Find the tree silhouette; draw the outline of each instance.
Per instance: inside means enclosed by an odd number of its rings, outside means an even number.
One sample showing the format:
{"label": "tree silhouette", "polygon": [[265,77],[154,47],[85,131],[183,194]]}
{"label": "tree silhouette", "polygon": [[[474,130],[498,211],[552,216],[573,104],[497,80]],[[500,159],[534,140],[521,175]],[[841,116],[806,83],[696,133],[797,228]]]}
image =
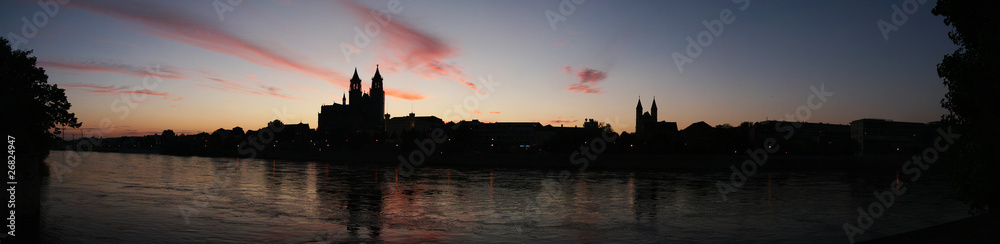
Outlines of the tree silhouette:
{"label": "tree silhouette", "polygon": [[3,74],[2,96],[5,113],[1,128],[8,131],[7,134],[8,147],[8,155],[13,154],[16,168],[17,194],[17,238],[26,238],[18,240],[31,242],[37,238],[39,226],[40,208],[40,189],[41,178],[48,169],[43,162],[56,140],[56,135],[64,132],[57,126],[67,126],[78,129],[82,124],[78,122],[74,114],[68,112],[71,105],[67,100],[64,90],[55,85],[48,84],[44,69],[36,66],[36,57],[28,57],[33,51],[14,50],[7,39],[0,38],[3,48],[0,52],[0,74]]}
{"label": "tree silhouette", "polygon": [[79,128],[82,124],[77,121],[75,114],[67,112],[71,106],[63,90],[56,85],[48,84],[44,69],[36,66],[37,58],[28,56],[33,51],[13,50],[8,40],[0,38],[4,48],[0,53],[0,73],[4,74],[3,96],[7,119],[3,119],[4,127],[23,137],[17,138],[18,144],[26,146],[19,149],[18,156],[38,155],[40,159],[44,159],[57,135],[62,133],[60,126],[68,126],[72,128]]}
{"label": "tree silhouette", "polygon": [[954,53],[945,56],[937,68],[938,73],[949,90],[941,103],[943,107],[949,110],[949,114],[942,116],[943,124],[961,135],[950,150],[946,151],[950,156],[953,168],[952,181],[956,188],[956,197],[970,204],[970,213],[983,213],[1000,203],[1000,179],[993,174],[1000,173],[1000,155],[994,151],[1000,147],[997,140],[1000,136],[998,115],[1000,114],[996,92],[1000,90],[998,83],[998,70],[1000,63],[997,59],[1000,37],[996,31],[1000,27],[997,16],[994,12],[1000,5],[995,1],[975,1],[939,0],[932,13],[937,16],[945,16],[944,23],[953,28],[949,33],[949,37],[959,48]]}

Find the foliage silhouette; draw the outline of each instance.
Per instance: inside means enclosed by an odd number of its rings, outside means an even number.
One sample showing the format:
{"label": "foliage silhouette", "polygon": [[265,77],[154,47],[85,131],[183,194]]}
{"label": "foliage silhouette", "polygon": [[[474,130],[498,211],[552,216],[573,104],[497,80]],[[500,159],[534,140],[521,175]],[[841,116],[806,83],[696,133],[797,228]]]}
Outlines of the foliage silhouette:
{"label": "foliage silhouette", "polygon": [[62,125],[77,129],[82,125],[73,114],[68,112],[71,105],[67,100],[64,90],[53,84],[48,84],[44,68],[36,67],[37,59],[29,56],[33,51],[14,50],[7,39],[0,38],[3,48],[0,52],[0,74],[3,74],[2,99],[5,113],[1,128],[6,130],[8,145],[13,144],[14,148],[8,147],[8,154],[14,154],[16,173],[14,181],[18,182],[16,203],[17,219],[16,237],[18,242],[32,243],[38,237],[40,210],[40,191],[41,177],[48,173],[43,160],[48,156],[49,150],[56,141],[56,135],[63,133]]}
{"label": "foliage silhouette", "polygon": [[970,213],[976,214],[989,212],[990,208],[1000,203],[1000,177],[996,177],[995,173],[1000,173],[1000,155],[995,150],[1000,147],[997,140],[1000,135],[998,124],[1000,112],[996,94],[999,90],[997,69],[1000,65],[997,59],[1000,37],[996,31],[999,25],[997,16],[994,12],[1000,4],[995,1],[973,1],[939,0],[932,13],[937,16],[944,16],[944,23],[953,28],[949,33],[950,38],[959,48],[953,53],[945,56],[936,69],[949,91],[940,104],[950,112],[942,117],[945,128],[949,127],[961,136],[951,150],[946,151],[950,156],[950,163],[953,167],[952,182],[956,187],[955,197],[970,204]]}

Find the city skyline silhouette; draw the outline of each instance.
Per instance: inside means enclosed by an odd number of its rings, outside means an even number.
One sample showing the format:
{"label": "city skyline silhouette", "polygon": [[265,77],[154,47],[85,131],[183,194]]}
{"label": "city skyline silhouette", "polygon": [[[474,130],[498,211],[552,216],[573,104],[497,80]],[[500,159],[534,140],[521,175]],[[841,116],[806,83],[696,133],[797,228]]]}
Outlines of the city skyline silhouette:
{"label": "city skyline silhouette", "polygon": [[[824,85],[837,95],[805,122],[846,124],[865,117],[927,123],[946,113],[937,103],[945,90],[932,67],[954,48],[936,16],[914,15],[885,41],[876,20],[889,18],[893,10],[876,3],[797,3],[788,5],[725,3],[648,4],[657,6],[621,5],[598,2],[581,4],[564,20],[543,14],[550,9],[562,16],[559,3],[465,3],[442,6],[438,3],[402,4],[391,9],[383,3],[262,3],[259,10],[244,11],[238,6],[218,12],[213,6],[140,2],[133,8],[97,1],[62,6],[60,14],[71,21],[52,21],[38,31],[61,33],[75,23],[112,28],[82,30],[50,38],[30,38],[19,47],[36,50],[40,65],[68,95],[85,126],[69,134],[98,134],[101,120],[110,119],[118,130],[99,133],[110,137],[147,135],[170,129],[187,134],[237,127],[249,128],[275,117],[274,109],[283,112],[285,122],[318,125],[317,105],[337,103],[350,88],[350,71],[357,66],[370,75],[369,67],[382,64],[382,74],[393,79],[387,86],[385,112],[394,115],[438,115],[443,121],[533,121],[545,124],[581,125],[587,117],[602,121],[620,118],[620,123],[611,123],[616,131],[634,131],[634,115],[620,108],[632,106],[636,97],[658,98],[661,118],[683,127],[702,120],[713,125],[783,119],[806,101],[812,86]],[[325,9],[335,13],[317,23],[292,12],[303,9]],[[840,17],[842,21],[820,21],[814,26],[794,24],[805,12],[821,9],[815,19]],[[455,111],[454,106],[465,107],[465,98],[486,92],[491,95],[469,111]],[[4,12],[24,12],[38,6],[8,2]],[[455,20],[477,23],[492,31],[481,37],[473,26],[459,25]],[[467,18],[461,14],[495,10],[502,14]],[[788,8],[772,18],[761,18],[767,8]],[[727,24],[719,20],[720,10],[731,10],[734,20]],[[135,107],[121,96],[145,96]],[[369,11],[388,13],[388,22],[372,17]],[[3,26],[20,31],[23,22],[12,20]],[[432,9],[454,10],[435,15]],[[673,53],[692,59],[687,64]],[[713,34],[709,43],[704,35]],[[676,11],[687,8],[699,11]]]}

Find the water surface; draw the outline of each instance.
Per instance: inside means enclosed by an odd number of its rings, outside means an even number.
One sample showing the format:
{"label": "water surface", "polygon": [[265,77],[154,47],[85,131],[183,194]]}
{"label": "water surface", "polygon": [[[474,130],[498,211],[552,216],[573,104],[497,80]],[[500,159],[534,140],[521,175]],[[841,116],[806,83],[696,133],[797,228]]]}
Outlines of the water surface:
{"label": "water surface", "polygon": [[[893,172],[821,171],[790,171],[768,172],[764,168],[749,178],[746,184],[724,201],[715,182],[729,180],[730,171],[685,171],[673,172],[591,171],[576,173],[567,180],[560,180],[557,171],[532,169],[489,169],[461,170],[418,166],[413,177],[400,177],[393,166],[344,165],[337,162],[315,162],[232,159],[92,152],[83,154],[85,161],[63,174],[61,182],[52,177],[43,188],[43,241],[69,243],[203,242],[288,243],[377,241],[400,242],[416,240],[450,242],[784,242],[847,243],[843,223],[856,224],[857,208],[876,202],[873,191],[885,191],[896,178]],[[966,206],[945,197],[950,189],[931,167],[918,182],[904,184],[907,189],[857,241],[923,228],[966,217]],[[69,151],[53,151],[48,162],[64,161]]]}

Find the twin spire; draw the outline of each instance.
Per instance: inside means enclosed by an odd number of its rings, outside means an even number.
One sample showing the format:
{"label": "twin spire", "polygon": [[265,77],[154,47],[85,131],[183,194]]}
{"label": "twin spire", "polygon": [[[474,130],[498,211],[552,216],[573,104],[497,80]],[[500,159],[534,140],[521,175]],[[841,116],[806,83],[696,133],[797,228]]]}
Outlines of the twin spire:
{"label": "twin spire", "polygon": [[[637,106],[636,108],[641,110],[642,109],[641,100],[641,96],[640,96],[638,101]],[[652,102],[651,109],[655,109],[654,110],[657,108],[655,100],[655,97],[654,97]]]}
{"label": "twin spire", "polygon": [[[366,93],[362,91],[362,81],[359,76],[357,67],[356,66],[352,77],[350,80],[350,85],[348,94],[350,94],[350,101],[354,103],[368,98],[363,98],[369,96],[374,96],[383,97],[384,95],[382,80],[378,65],[376,65],[376,72],[372,78],[372,82],[370,88],[370,92]],[[347,99],[342,98],[343,103],[347,105]]]}
{"label": "twin spire", "polygon": [[[379,71],[378,64],[376,66],[376,71],[374,75],[373,79],[376,79],[381,80],[382,78]],[[356,67],[352,78],[351,79],[352,81],[356,81],[355,80],[359,81],[361,80],[359,77],[357,70],[357,68]]]}

